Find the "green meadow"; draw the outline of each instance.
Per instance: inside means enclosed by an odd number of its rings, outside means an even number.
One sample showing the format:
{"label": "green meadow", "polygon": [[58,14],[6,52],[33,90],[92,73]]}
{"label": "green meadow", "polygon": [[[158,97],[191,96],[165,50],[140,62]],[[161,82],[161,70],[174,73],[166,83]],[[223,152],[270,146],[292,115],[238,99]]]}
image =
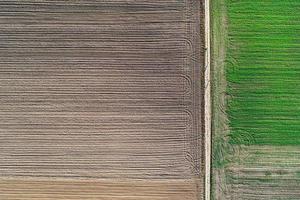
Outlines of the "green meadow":
{"label": "green meadow", "polygon": [[225,66],[226,71],[228,103],[227,104],[227,111],[230,130],[230,137],[229,143],[233,144],[284,145],[300,145],[300,0],[227,0],[226,5],[227,9],[228,37]]}
{"label": "green meadow", "polygon": [[212,41],[213,113],[212,121],[213,137],[213,168],[212,199],[219,200],[227,199],[236,200],[258,200],[262,199],[275,200],[300,200],[300,194],[300,71],[300,0],[212,0]]}

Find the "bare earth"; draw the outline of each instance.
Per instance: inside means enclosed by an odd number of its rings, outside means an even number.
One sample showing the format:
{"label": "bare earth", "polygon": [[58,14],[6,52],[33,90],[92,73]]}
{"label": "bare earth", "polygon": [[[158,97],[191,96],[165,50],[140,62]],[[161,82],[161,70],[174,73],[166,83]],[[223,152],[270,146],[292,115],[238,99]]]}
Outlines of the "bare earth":
{"label": "bare earth", "polygon": [[121,200],[146,199],[195,200],[204,199],[205,157],[204,107],[204,7],[200,0],[149,0],[65,1],[31,0],[17,1],[0,1],[0,161],[0,199],[10,200],[49,199],[98,199]]}

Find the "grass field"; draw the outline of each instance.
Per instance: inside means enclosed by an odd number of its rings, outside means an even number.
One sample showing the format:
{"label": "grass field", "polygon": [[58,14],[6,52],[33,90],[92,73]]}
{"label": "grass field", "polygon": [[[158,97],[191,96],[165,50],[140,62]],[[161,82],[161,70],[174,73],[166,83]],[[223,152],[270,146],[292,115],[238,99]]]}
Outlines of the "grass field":
{"label": "grass field", "polygon": [[[300,0],[294,0],[223,0],[213,2],[213,13],[218,14],[213,16],[213,39],[214,51],[213,74],[217,80],[214,90],[215,99],[214,106],[214,152],[219,152],[221,147],[225,147],[232,150],[227,155],[223,153],[215,155],[214,165],[215,169],[215,192],[214,199],[254,200],[259,199],[268,199],[293,200],[300,199],[300,111]],[[223,95],[221,71],[227,72],[222,74],[226,79],[226,89]],[[221,22],[225,22],[225,30],[220,31],[226,35],[218,34]],[[223,110],[227,114],[224,120],[219,117]],[[226,162],[221,162],[222,157],[226,156]],[[223,64],[217,61],[225,57]],[[217,51],[223,48],[215,44],[223,46],[224,52]]]}
{"label": "grass field", "polygon": [[230,96],[228,113],[230,120],[230,124],[232,136],[231,143],[246,143],[251,142],[257,144],[292,145],[300,144],[300,32],[300,0],[290,0],[286,1],[274,0],[263,1],[259,0],[245,0],[241,1],[229,0],[228,5],[229,32],[228,34],[229,42],[227,62],[227,79],[229,83],[228,92]]}

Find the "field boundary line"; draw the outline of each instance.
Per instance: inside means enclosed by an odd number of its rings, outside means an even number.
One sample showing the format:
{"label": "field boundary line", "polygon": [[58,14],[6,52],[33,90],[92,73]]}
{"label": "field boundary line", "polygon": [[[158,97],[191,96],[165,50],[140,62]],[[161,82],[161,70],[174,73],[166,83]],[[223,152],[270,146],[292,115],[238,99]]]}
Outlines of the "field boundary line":
{"label": "field boundary line", "polygon": [[204,97],[205,129],[205,200],[210,200],[211,192],[211,78],[210,57],[210,0],[205,0],[204,5],[205,3],[204,13],[205,11],[205,62],[204,81],[205,85],[204,92]]}

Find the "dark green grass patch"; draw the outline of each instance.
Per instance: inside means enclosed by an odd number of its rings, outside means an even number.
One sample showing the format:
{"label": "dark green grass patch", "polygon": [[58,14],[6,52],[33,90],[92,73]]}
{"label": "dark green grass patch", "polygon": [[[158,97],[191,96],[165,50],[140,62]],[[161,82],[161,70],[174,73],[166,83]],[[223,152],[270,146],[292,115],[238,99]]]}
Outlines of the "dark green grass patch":
{"label": "dark green grass patch", "polygon": [[228,105],[228,110],[229,124],[231,131],[230,138],[230,143],[235,144],[262,144],[293,145],[300,144],[300,0],[228,0],[227,4],[229,24],[228,31],[228,36],[229,44],[227,50],[226,71],[227,69],[228,91],[229,98]]}

